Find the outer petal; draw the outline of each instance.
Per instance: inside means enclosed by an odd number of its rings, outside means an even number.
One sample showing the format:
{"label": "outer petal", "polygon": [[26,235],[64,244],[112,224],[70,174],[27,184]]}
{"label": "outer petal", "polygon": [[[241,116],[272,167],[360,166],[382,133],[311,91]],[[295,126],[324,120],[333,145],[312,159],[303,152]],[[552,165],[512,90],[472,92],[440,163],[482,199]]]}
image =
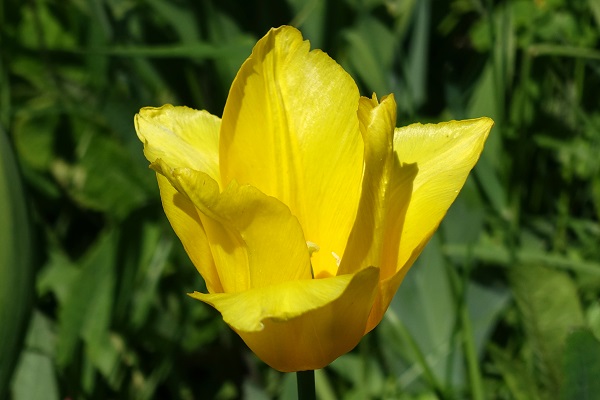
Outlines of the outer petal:
{"label": "outer petal", "polygon": [[148,107],[142,108],[135,118],[135,127],[139,138],[144,144],[144,153],[147,159],[152,162],[159,158],[174,168],[179,167],[186,167],[207,173],[215,181],[220,182],[219,175],[219,133],[221,120],[207,112],[194,110],[187,107],[175,107],[171,105],[165,105],[158,108]]}
{"label": "outer petal", "polygon": [[218,270],[223,290],[229,294],[268,286],[291,280],[310,279],[310,263],[308,251],[301,228],[296,218],[290,214],[289,209],[276,199],[265,195],[252,186],[246,185],[240,186],[234,180],[220,193],[217,183],[204,173],[185,168],[172,169],[160,159],[151,166],[167,178],[177,191],[186,196],[197,207]]}
{"label": "outer petal", "polygon": [[359,131],[357,113],[359,94],[353,79],[326,54],[318,50],[309,52],[309,43],[303,40],[299,31],[291,27],[282,27],[270,31],[255,47],[251,56],[242,66],[231,88],[223,116],[220,147],[220,161],[222,180],[224,184],[235,178],[240,183],[249,184],[287,204],[293,214],[299,219],[307,240],[318,244],[320,251],[312,254],[312,265],[317,277],[335,275],[338,267],[334,254],[342,256],[358,207],[363,160],[363,145]]}
{"label": "outer petal", "polygon": [[413,183],[411,199],[402,233],[398,263],[401,269],[408,261],[416,259],[415,250],[419,252],[435,231],[464,184],[469,173],[479,158],[494,121],[487,117],[469,120],[445,122],[438,124],[416,124],[396,129],[394,139],[394,149],[401,164],[416,164],[419,171]]}
{"label": "outer petal", "polygon": [[221,312],[225,321],[240,335],[254,353],[273,368],[286,372],[323,368],[335,359],[355,347],[363,336],[368,315],[371,308],[379,277],[378,268],[371,267],[354,274],[322,279],[286,282],[275,286],[234,294],[204,294],[196,292],[190,295],[211,305]]}
{"label": "outer petal", "polygon": [[181,241],[188,255],[199,272],[204,277],[209,293],[219,293],[223,291],[219,276],[212,256],[206,234],[196,208],[192,202],[186,197],[178,192],[165,177],[157,173],[157,178],[164,210],[175,232]]}
{"label": "outer petal", "polygon": [[[394,150],[401,165],[415,165],[418,171],[410,187],[400,187],[396,189],[412,192],[402,224],[396,227],[401,230],[398,253],[391,247],[384,251],[382,266],[382,280],[379,293],[369,319],[367,331],[375,327],[380,321],[407,271],[425,246],[437,228],[448,209],[458,194],[471,170],[477,161],[483,149],[484,143],[493,125],[493,121],[488,118],[448,122],[437,124],[415,124],[402,128],[397,128],[394,137]],[[398,234],[397,229],[386,232],[386,239]],[[394,219],[395,215],[389,215],[388,219]]]}

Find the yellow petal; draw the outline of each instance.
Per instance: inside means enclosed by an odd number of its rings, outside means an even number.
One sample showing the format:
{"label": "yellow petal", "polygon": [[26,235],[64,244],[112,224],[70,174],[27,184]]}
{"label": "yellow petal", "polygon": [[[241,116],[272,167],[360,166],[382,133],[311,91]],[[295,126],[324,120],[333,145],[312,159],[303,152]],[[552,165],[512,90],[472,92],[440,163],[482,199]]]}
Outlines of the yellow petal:
{"label": "yellow petal", "polygon": [[207,173],[214,180],[220,183],[219,174],[219,133],[221,120],[205,111],[194,110],[187,107],[175,107],[171,105],[165,105],[158,108],[148,107],[142,108],[135,118],[135,127],[139,138],[144,144],[144,154],[151,163],[160,158],[173,168],[184,167],[190,168]]}
{"label": "yellow petal", "polygon": [[162,202],[165,213],[173,229],[181,241],[190,259],[204,279],[206,283],[207,288],[210,293],[219,293],[223,291],[218,273],[211,253],[210,248],[201,220],[195,207],[191,201],[186,197],[178,192],[164,176],[157,172],[157,178]]}
{"label": "yellow petal", "polygon": [[359,130],[357,114],[359,95],[354,81],[339,65],[323,52],[317,50],[309,52],[309,43],[303,40],[299,31],[291,27],[282,27],[271,31],[255,45],[251,56],[242,66],[232,86],[224,111],[220,142],[220,161],[222,182],[225,186],[232,178],[243,184],[250,184],[266,194],[277,198],[287,205],[300,222],[307,240],[317,245],[321,250],[312,254],[312,265],[316,277],[335,275],[338,267],[336,257],[342,256],[355,216],[359,200],[363,158],[363,145]]}
{"label": "yellow petal", "polygon": [[280,371],[289,372],[322,368],[357,345],[363,335],[379,277],[378,268],[371,267],[354,274],[322,279],[286,282],[275,286],[234,294],[205,294],[194,292],[191,296],[211,305],[221,312],[225,321],[238,333],[255,354],[272,367]]}
{"label": "yellow petal", "polygon": [[190,200],[198,210],[218,271],[223,290],[231,293],[244,291],[253,288],[261,288],[290,280],[307,279],[311,278],[309,254],[302,230],[296,218],[290,214],[289,209],[277,199],[267,196],[252,186],[239,185],[234,180],[220,193],[217,183],[204,173],[185,168],[172,169],[160,159],[152,165],[156,170],[165,176],[176,189]]}
{"label": "yellow petal", "polygon": [[396,187],[396,190],[410,192],[410,199],[402,223],[391,230],[386,231],[386,240],[393,244],[400,230],[398,251],[392,245],[384,250],[381,274],[382,280],[379,293],[369,319],[368,331],[376,326],[380,321],[408,269],[421,252],[437,228],[448,209],[458,194],[471,170],[477,161],[483,149],[484,143],[493,125],[493,121],[489,117],[469,120],[448,122],[437,124],[416,124],[396,129],[394,137],[394,149],[401,167],[414,166],[418,172],[408,187]]}
{"label": "yellow petal", "polygon": [[457,196],[471,170],[479,158],[488,135],[493,125],[492,119],[485,118],[447,122],[436,124],[415,124],[396,130],[394,138],[394,148],[401,164],[416,164],[418,173],[413,182],[412,193],[401,237],[399,264],[400,268],[410,260],[414,260],[418,255],[412,254],[416,249],[421,250],[437,228],[446,212]]}
{"label": "yellow petal", "polygon": [[[393,94],[383,98],[381,104],[377,100],[374,94],[372,100],[364,97],[360,98],[359,113],[360,127],[365,145],[365,168],[360,203],[355,223],[350,236],[349,241],[340,266],[339,274],[350,273],[368,266],[382,267],[382,251],[385,244],[392,244],[393,240],[398,248],[399,237],[398,233],[395,238],[386,236],[386,231],[394,231],[385,225],[401,221],[406,209],[409,192],[395,190],[399,187],[405,188],[410,186],[410,181],[414,178],[414,174],[403,174],[393,150],[392,144],[396,120],[396,105]],[[405,199],[397,198],[396,194],[403,195]]]}

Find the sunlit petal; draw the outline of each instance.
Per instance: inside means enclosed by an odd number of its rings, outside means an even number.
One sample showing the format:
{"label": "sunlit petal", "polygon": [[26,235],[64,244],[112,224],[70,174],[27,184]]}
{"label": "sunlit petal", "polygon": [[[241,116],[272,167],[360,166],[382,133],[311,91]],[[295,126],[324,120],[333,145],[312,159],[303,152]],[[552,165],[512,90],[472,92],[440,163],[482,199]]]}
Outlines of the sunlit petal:
{"label": "sunlit petal", "polygon": [[249,184],[287,204],[302,226],[307,240],[319,246],[320,250],[312,255],[312,265],[317,277],[335,275],[338,267],[338,259],[343,253],[357,210],[363,164],[363,145],[359,130],[357,112],[359,95],[356,85],[350,76],[326,54],[318,50],[309,52],[309,43],[303,40],[299,31],[289,26],[272,30],[257,43],[250,58],[244,63],[233,84],[224,110],[220,141],[220,167],[224,185],[234,179],[243,184]]}
{"label": "sunlit petal", "polygon": [[144,144],[144,154],[151,163],[160,158],[173,168],[186,167],[207,173],[214,180],[220,183],[219,172],[219,133],[221,120],[205,111],[200,111],[185,107],[175,107],[171,105],[166,105],[157,108],[151,107],[142,108],[135,118],[135,127],[139,138]]}
{"label": "sunlit petal", "polygon": [[414,250],[422,247],[423,243],[428,241],[464,184],[469,173],[479,158],[488,135],[493,125],[493,121],[489,117],[469,120],[446,122],[437,124],[415,124],[396,129],[394,137],[394,149],[401,165],[414,163],[418,169],[418,173],[413,182],[411,199],[402,233],[398,263],[398,268],[402,268],[409,260],[414,260],[418,254],[413,254]]}

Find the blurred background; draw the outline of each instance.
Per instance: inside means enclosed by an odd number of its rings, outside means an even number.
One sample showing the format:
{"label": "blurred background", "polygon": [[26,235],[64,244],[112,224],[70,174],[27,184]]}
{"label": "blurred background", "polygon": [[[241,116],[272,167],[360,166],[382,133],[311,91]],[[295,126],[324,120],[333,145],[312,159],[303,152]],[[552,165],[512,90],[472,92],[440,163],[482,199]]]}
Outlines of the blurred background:
{"label": "blurred background", "polygon": [[299,27],[314,48],[324,49],[354,77],[363,95],[395,93],[398,104],[398,125],[486,116],[496,121],[482,158],[438,231],[406,279],[382,323],[351,352],[316,374],[319,399],[556,399],[595,398],[600,391],[600,35],[600,0],[289,0],[285,1],[97,0],[0,0],[0,397],[22,400],[87,399],[295,399],[295,375],[276,373],[257,360],[211,308],[185,295],[205,287],[163,214],[156,184],[133,128],[133,116],[142,106],[186,105],[221,115],[231,81],[255,42],[271,28],[287,23]]}

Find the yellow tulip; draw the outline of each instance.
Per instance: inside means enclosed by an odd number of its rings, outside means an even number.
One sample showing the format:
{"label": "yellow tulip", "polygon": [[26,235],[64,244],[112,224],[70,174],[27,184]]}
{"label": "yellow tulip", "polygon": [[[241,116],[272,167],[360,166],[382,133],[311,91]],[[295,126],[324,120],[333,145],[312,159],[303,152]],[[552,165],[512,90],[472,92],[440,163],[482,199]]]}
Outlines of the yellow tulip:
{"label": "yellow tulip", "polygon": [[381,320],[405,274],[433,234],[478,159],[493,122],[488,118],[395,128],[396,106],[393,94],[379,99],[360,97],[354,80],[326,54],[310,48],[297,29],[286,26],[271,30],[256,44],[250,57],[245,61],[232,84],[222,117],[184,107],[143,108],[135,118],[136,130],[157,177],[164,211],[192,261],[204,279],[209,293],[194,292],[191,296],[216,308],[256,355],[276,370],[289,372],[322,368],[351,349]]}

